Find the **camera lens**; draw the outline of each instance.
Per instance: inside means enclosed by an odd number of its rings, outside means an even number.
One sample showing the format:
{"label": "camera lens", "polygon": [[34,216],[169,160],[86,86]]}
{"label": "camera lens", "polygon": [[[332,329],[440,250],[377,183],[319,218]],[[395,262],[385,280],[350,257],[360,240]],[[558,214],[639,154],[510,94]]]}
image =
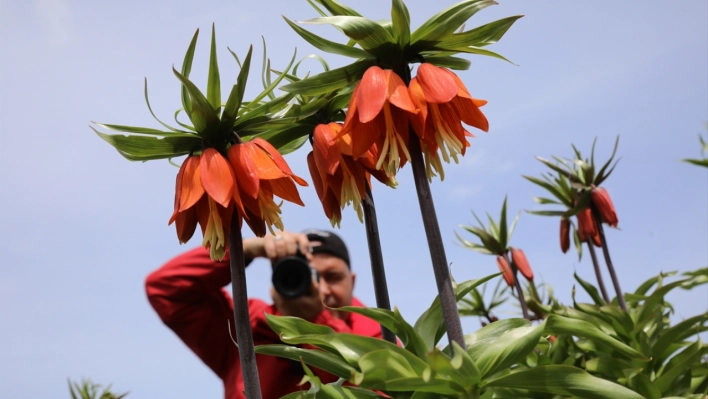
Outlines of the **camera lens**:
{"label": "camera lens", "polygon": [[306,294],[309,290],[313,273],[306,259],[300,256],[289,256],[279,260],[273,264],[272,282],[275,289],[282,297],[289,298],[295,298]]}

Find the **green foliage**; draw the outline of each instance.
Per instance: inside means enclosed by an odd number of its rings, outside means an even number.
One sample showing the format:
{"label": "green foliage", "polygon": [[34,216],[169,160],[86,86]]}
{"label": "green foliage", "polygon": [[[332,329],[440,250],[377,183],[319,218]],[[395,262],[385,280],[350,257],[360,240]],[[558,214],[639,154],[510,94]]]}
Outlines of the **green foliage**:
{"label": "green foliage", "polygon": [[[545,365],[537,370],[530,370],[527,364],[530,357],[547,357],[552,348],[543,336],[561,329],[565,325],[576,326],[580,321],[554,314],[552,325],[545,322],[535,324],[523,319],[502,320],[491,323],[474,333],[465,336],[466,351],[453,342],[453,348],[438,349],[436,345],[445,332],[438,298],[413,326],[403,319],[397,309],[393,311],[371,308],[350,307],[341,309],[370,317],[396,333],[401,340],[403,347],[379,339],[343,333],[336,333],[329,327],[313,324],[297,318],[267,315],[267,321],[284,343],[292,345],[310,344],[316,349],[293,348],[287,345],[266,345],[257,347],[257,352],[293,359],[299,358],[303,363],[331,372],[340,377],[338,383],[324,385],[306,368],[307,375],[303,381],[312,383],[309,391],[291,394],[286,398],[356,398],[374,394],[361,389],[378,390],[394,398],[492,398],[510,391],[547,395],[592,392],[595,398],[641,397],[616,382],[605,381],[573,365],[565,366]],[[594,331],[586,335],[613,350],[632,355],[631,359],[641,362],[645,358],[613,337]],[[455,287],[459,301],[497,274],[482,279],[464,282]],[[345,380],[359,386],[358,391],[342,385]],[[564,385],[564,375],[572,383]]]}
{"label": "green foliage", "polygon": [[491,215],[487,214],[489,223],[486,227],[484,223],[474,212],[472,213],[480,226],[473,226],[459,225],[465,230],[473,234],[481,241],[481,245],[462,238],[456,231],[456,236],[462,245],[465,247],[484,254],[495,255],[504,255],[509,249],[509,241],[512,234],[519,219],[520,213],[515,217],[510,226],[507,225],[507,200],[505,196],[498,223]]}
{"label": "green foliage", "polygon": [[509,17],[463,32],[464,24],[479,11],[496,3],[491,0],[464,0],[445,9],[434,15],[415,30],[411,31],[409,11],[402,0],[392,0],[391,21],[375,21],[365,18],[352,9],[332,0],[308,1],[321,17],[299,22],[305,24],[331,24],[348,38],[348,43],[337,43],[321,37],[298,26],[295,22],[285,19],[292,29],[305,40],[320,50],[357,59],[355,63],[341,68],[336,72],[321,74],[284,86],[283,90],[295,93],[319,94],[337,91],[353,81],[358,81],[366,69],[352,67],[357,64],[369,66],[376,64],[386,68],[403,70],[409,63],[426,62],[454,69],[468,69],[470,62],[454,56],[459,53],[475,54],[494,57],[507,61],[504,57],[482,47],[497,43],[520,16]]}
{"label": "green foliage", "polygon": [[[702,136],[699,135],[699,141],[701,144],[701,152],[703,158],[699,159],[683,159],[683,161],[699,166],[708,167],[708,140],[704,140]],[[707,132],[708,130],[708,122],[704,126]]]}
{"label": "green foliage", "polygon": [[68,380],[69,390],[71,395],[71,399],[121,399],[126,397],[128,393],[117,394],[110,391],[111,386],[109,384],[106,388],[102,389],[102,385],[93,383],[90,379],[82,379],[81,383],[75,382]]}

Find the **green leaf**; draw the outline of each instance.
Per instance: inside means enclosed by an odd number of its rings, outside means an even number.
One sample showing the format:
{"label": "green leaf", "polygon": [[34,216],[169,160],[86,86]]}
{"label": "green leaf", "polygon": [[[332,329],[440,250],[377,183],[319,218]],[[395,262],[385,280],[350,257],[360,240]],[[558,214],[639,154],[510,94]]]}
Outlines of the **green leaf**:
{"label": "green leaf", "polygon": [[513,233],[517,223],[520,217],[521,213],[521,211],[519,211],[516,216],[512,222],[511,226],[509,228],[507,236],[509,240]]}
{"label": "green leaf", "polygon": [[[190,74],[196,45],[199,32],[199,29],[197,29],[191,41],[187,51],[184,58],[181,70],[182,75],[186,78],[188,78]],[[188,91],[184,85],[181,89],[181,96],[183,107],[185,111],[188,115],[192,112],[191,100]],[[147,92],[147,85],[146,90]]]}
{"label": "green leaf", "polygon": [[132,161],[141,161],[172,158],[190,153],[193,150],[201,148],[201,138],[195,135],[188,135],[188,134],[163,137],[131,135],[111,135],[102,133],[92,127],[91,128],[98,136],[113,146],[124,157]]}
{"label": "green leaf", "polygon": [[487,346],[496,340],[504,333],[516,328],[530,326],[530,322],[527,320],[519,318],[513,318],[509,319],[504,319],[493,322],[485,326],[479,330],[473,333],[465,335],[465,343],[467,348],[467,352],[472,359],[476,359],[482,351],[484,351]]}
{"label": "green leaf", "polygon": [[152,109],[149,101],[148,92],[147,80],[145,77],[144,82],[144,95],[146,103],[147,106],[149,111],[155,120],[163,126],[172,131],[177,132],[183,132],[170,126],[160,120],[154,113]]}
{"label": "green leaf", "polygon": [[451,35],[444,38],[441,44],[448,48],[473,46],[480,47],[492,44],[497,42],[519,18],[523,17],[523,15],[518,15],[505,18],[489,23],[468,31]]}
{"label": "green leaf", "polygon": [[393,0],[391,12],[393,28],[393,38],[400,48],[406,48],[410,43],[410,17],[408,9],[402,0]]}
{"label": "green leaf", "polygon": [[360,314],[376,321],[394,333],[403,343],[405,348],[423,360],[431,347],[427,346],[415,329],[402,318],[396,307],[394,311],[384,309],[349,306],[336,309],[339,310]]}
{"label": "green leaf", "polygon": [[700,358],[704,353],[702,345],[699,340],[672,358],[666,366],[660,376],[654,381],[654,385],[662,394],[667,392],[676,379],[686,371],[691,369],[695,365],[700,364]]}
{"label": "green leaf", "polygon": [[421,42],[416,48],[417,51],[427,50],[425,47],[426,42],[436,42],[453,33],[466,21],[478,11],[496,3],[491,0],[465,0],[449,7],[436,14],[425,22],[411,34],[411,42],[414,46],[417,42]]}
{"label": "green leaf", "polygon": [[383,46],[392,44],[394,42],[393,38],[386,29],[376,22],[363,17],[355,16],[334,16],[330,17],[324,17],[316,18],[300,22],[307,24],[329,24],[334,26],[358,44],[365,50],[373,50]]}
{"label": "green leaf", "polygon": [[344,360],[333,354],[319,350],[299,348],[287,345],[275,344],[271,345],[260,345],[255,347],[256,354],[263,354],[280,357],[297,361],[300,361],[300,359],[309,365],[316,367],[342,378],[349,379],[352,373],[355,369],[347,364]]}
{"label": "green leaf", "polygon": [[466,70],[470,68],[471,62],[468,60],[459,57],[451,56],[438,55],[432,56],[425,57],[425,61],[429,63],[434,65],[451,69],[456,70]]}
{"label": "green leaf", "polygon": [[375,59],[375,56],[359,48],[353,47],[330,41],[312,33],[307,30],[300,27],[285,17],[283,17],[293,30],[305,40],[316,48],[329,53],[341,55],[358,59],[360,58],[369,59]]}
{"label": "green leaf", "polygon": [[220,121],[215,111],[206,98],[193,83],[173,68],[173,72],[182,83],[187,90],[192,101],[190,118],[200,136],[206,139],[212,139],[218,132],[218,128]]}
{"label": "green leaf", "polygon": [[601,354],[598,354],[598,357],[593,358],[586,361],[585,366],[585,370],[596,374],[603,374],[607,376],[612,376],[616,378],[623,378],[624,374],[623,370],[631,368],[631,365],[625,361]]}
{"label": "green leaf", "polygon": [[568,207],[572,207],[572,200],[566,197],[562,191],[557,187],[547,182],[537,178],[529,176],[523,176],[523,177],[535,184],[540,186],[548,191],[559,200]]}
{"label": "green leaf", "polygon": [[266,314],[266,319],[269,325],[280,337],[283,342],[294,345],[303,344],[310,344],[340,356],[350,365],[356,367],[359,360],[364,354],[383,349],[397,353],[413,362],[422,362],[416,356],[404,349],[384,340],[347,333],[335,333],[331,328],[311,323],[298,318],[270,315]]}
{"label": "green leaf", "polygon": [[499,239],[500,245],[504,248],[508,248],[508,230],[506,212],[507,214],[507,196],[505,196],[503,203],[501,212],[500,216],[499,231]]}
{"label": "green leaf", "polygon": [[318,74],[284,86],[281,89],[290,93],[311,96],[329,93],[360,80],[362,75],[367,69],[376,63],[370,60],[361,60],[340,68]]}
{"label": "green leaf", "polygon": [[564,216],[566,212],[567,211],[539,211],[527,210],[526,213],[542,216]]}
{"label": "green leaf", "polygon": [[482,48],[469,46],[467,47],[463,46],[457,47],[449,47],[443,44],[439,44],[430,48],[433,50],[448,52],[457,52],[473,54],[488,56],[506,61],[512,64],[517,65],[498,53]]}
{"label": "green leaf", "polygon": [[[618,147],[619,141],[619,134],[617,137],[610,157],[604,165],[600,169],[597,174],[595,184],[598,185],[608,177],[610,176],[611,170],[606,172],[607,169],[611,163],[615,156]],[[613,165],[612,170],[615,169]],[[616,167],[616,162],[615,165]]]}
{"label": "green leaf", "polygon": [[537,203],[544,205],[551,204],[562,205],[561,202],[554,200],[546,198],[540,197],[533,197],[533,200]]}
{"label": "green leaf", "polygon": [[565,218],[570,218],[576,215],[583,210],[588,208],[590,206],[591,198],[591,191],[586,191],[579,195],[577,200],[577,204],[572,207],[562,216]]}
{"label": "green leaf", "polygon": [[561,395],[566,395],[586,399],[646,399],[637,393],[622,386],[600,378],[595,377],[580,369],[571,366],[561,365],[546,365],[506,375],[488,382],[484,387],[497,387],[523,389],[535,392],[540,392]]}
{"label": "green leaf", "polygon": [[684,320],[672,327],[662,331],[661,335],[657,342],[652,346],[652,354],[655,359],[663,359],[664,352],[668,349],[671,344],[683,341],[689,337],[699,333],[701,329],[700,328],[708,319],[708,313],[704,313]]}
{"label": "green leaf", "polygon": [[221,105],[220,80],[216,47],[215,26],[213,23],[212,30],[211,45],[209,67],[208,73],[207,92],[206,96],[209,102],[212,106],[216,114],[219,116]]}
{"label": "green leaf", "polygon": [[597,288],[588,282],[579,277],[575,272],[574,276],[576,280],[585,290],[590,296],[596,304],[601,306],[607,304],[602,297],[601,297]]}
{"label": "green leaf", "polygon": [[683,159],[682,161],[698,166],[708,167],[708,158],[704,159]]}
{"label": "green leaf", "polygon": [[161,136],[179,136],[189,134],[188,132],[163,131],[151,128],[130,126],[125,125],[105,124],[100,123],[91,121],[96,125],[105,129],[128,133],[133,133],[150,135]]}
{"label": "green leaf", "polygon": [[363,355],[358,363],[361,373],[356,373],[353,383],[366,388],[397,392],[410,392],[414,391],[429,392],[441,394],[456,394],[464,391],[463,387],[451,381],[440,378],[436,378],[426,381],[421,377],[427,366],[425,362],[413,356],[408,357],[402,356],[398,353],[387,350],[379,350]]}
{"label": "green leaf", "polygon": [[239,108],[240,108],[242,103],[250,67],[252,52],[252,46],[249,46],[249,50],[244,61],[237,77],[237,82],[233,86],[223,110],[221,121],[222,129],[231,129],[237,117]]}
{"label": "green leaf", "polygon": [[565,334],[589,339],[607,346],[620,353],[630,358],[646,362],[650,360],[642,354],[638,352],[634,349],[619,341],[614,339],[598,328],[593,324],[586,321],[565,317],[553,314],[546,319],[544,333],[550,335],[552,334],[556,335]]}
{"label": "green leaf", "polygon": [[334,0],[315,0],[322,5],[333,15],[359,16],[362,16],[354,10]]}
{"label": "green leaf", "polygon": [[509,330],[501,334],[497,339],[492,341],[481,350],[474,359],[477,366],[483,378],[490,376],[499,371],[515,364],[525,359],[537,345],[541,337],[543,330],[543,325],[518,327]]}
{"label": "green leaf", "polygon": [[[446,330],[443,320],[442,308],[439,296],[437,296],[429,308],[419,317],[414,326],[415,330],[419,333],[428,348],[433,348],[442,337]],[[477,280],[471,280],[461,283],[456,286],[456,301],[460,301],[471,291],[478,286],[492,279],[501,275],[501,273],[496,273]]]}

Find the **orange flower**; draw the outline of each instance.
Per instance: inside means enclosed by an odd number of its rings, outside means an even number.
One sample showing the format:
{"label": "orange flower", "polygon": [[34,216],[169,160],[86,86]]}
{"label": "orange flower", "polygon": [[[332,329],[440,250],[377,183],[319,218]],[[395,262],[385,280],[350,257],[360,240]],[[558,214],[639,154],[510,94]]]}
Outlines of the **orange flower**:
{"label": "orange flower", "polygon": [[598,233],[596,225],[590,208],[585,208],[577,214],[578,226],[578,232],[579,238],[581,242],[586,242],[589,238],[593,238]]}
{"label": "orange flower", "polygon": [[615,210],[614,206],[607,191],[603,188],[596,188],[591,191],[591,197],[594,205],[598,210],[600,214],[602,221],[612,227],[617,227],[618,223],[618,219]]}
{"label": "orange flower", "polygon": [[432,164],[439,148],[444,161],[449,163],[451,157],[457,164],[458,160],[457,154],[464,155],[469,143],[466,138],[474,136],[463,128],[462,123],[475,127],[486,132],[489,127],[488,121],[479,108],[488,102],[472,98],[465,86],[456,74],[449,70],[426,63],[419,65],[417,76],[411,80],[409,87],[413,101],[420,111],[416,117],[412,119],[413,128],[427,146],[426,161],[429,179],[431,179],[431,165],[444,177],[439,159],[436,164]]}
{"label": "orange flower", "polygon": [[235,173],[238,193],[234,197],[240,217],[244,217],[248,225],[256,235],[261,237],[266,234],[266,227],[274,235],[273,225],[281,231],[284,229],[280,215],[282,202],[278,205],[274,201],[274,196],[304,206],[295,185],[308,186],[307,182],[293,173],[280,153],[268,142],[260,138],[255,138],[245,143],[233,144],[228,151],[229,161]]}
{"label": "orange flower", "polygon": [[200,155],[187,157],[180,168],[177,176],[174,209],[173,214],[168,224],[175,222],[179,243],[185,243],[192,237],[198,221],[202,229],[203,237],[202,245],[210,249],[211,259],[223,259],[230,230],[235,188],[235,180],[233,172],[225,158],[216,149],[208,148]]}
{"label": "orange flower", "polygon": [[504,256],[498,255],[497,258],[497,263],[499,270],[503,272],[503,277],[508,285],[509,287],[514,287],[515,283],[514,275],[512,270],[508,263],[508,262]]}
{"label": "orange flower", "polygon": [[561,249],[564,254],[569,250],[570,246],[570,240],[569,236],[570,232],[570,221],[567,219],[561,219],[560,228],[560,239]]}
{"label": "orange flower", "polygon": [[516,266],[518,270],[527,280],[532,281],[534,277],[533,272],[526,257],[524,253],[521,249],[511,248],[511,255],[512,261]]}
{"label": "orange flower", "polygon": [[409,135],[409,117],[418,112],[402,79],[391,70],[384,70],[374,65],[366,71],[354,90],[352,94],[346,119],[340,135],[351,134],[352,152],[353,159],[357,159],[364,155],[372,146],[376,145],[377,149],[376,169],[383,169],[387,175],[394,176],[397,170],[406,160],[410,158],[407,146]]}
{"label": "orange flower", "polygon": [[371,174],[384,183],[395,186],[395,180],[381,171],[375,170],[376,160],[371,150],[367,150],[357,161],[353,159],[351,137],[348,133],[341,134],[342,124],[332,122],[328,124],[321,124],[316,127],[313,133],[313,150],[308,156],[308,165],[319,197],[323,205],[326,214],[333,226],[339,226],[341,219],[341,211],[346,205],[351,204],[357,213],[359,220],[363,222],[363,211],[361,203],[366,194],[366,186],[371,187],[370,178]]}

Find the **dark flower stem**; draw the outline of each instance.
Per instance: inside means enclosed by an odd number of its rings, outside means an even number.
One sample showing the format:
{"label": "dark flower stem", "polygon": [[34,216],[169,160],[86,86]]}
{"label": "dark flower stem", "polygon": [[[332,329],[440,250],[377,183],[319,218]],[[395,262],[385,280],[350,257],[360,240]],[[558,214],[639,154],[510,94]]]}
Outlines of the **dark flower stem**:
{"label": "dark flower stem", "polygon": [[261,399],[261,394],[258,371],[256,361],[248,307],[247,289],[245,271],[242,237],[239,222],[239,218],[234,215],[229,236],[230,248],[230,268],[232,280],[232,290],[235,327],[245,391],[246,399]]}
{"label": "dark flower stem", "polygon": [[[452,285],[452,281],[445,253],[431,191],[427,177],[419,139],[411,127],[409,134],[409,152],[411,156],[410,160],[420,208],[439,295],[445,324],[450,345],[455,341],[461,348],[466,349],[457,303],[456,295]],[[407,87],[411,81],[410,68],[407,62],[394,70],[402,79]]]}
{"label": "dark flower stem", "polygon": [[462,348],[466,348],[457,306],[456,295],[453,289],[450,273],[432,197],[425,170],[424,162],[418,136],[411,130],[409,144],[410,162],[412,167],[417,194],[433,267],[434,273],[439,294],[445,323],[450,344],[454,341]]}
{"label": "dark flower stem", "polygon": [[601,239],[604,258],[612,280],[615,290],[619,305],[626,312],[627,308],[624,296],[622,291],[614,268],[611,260],[606,238],[604,233],[604,229],[602,224],[602,220],[598,210],[594,205],[591,205],[592,213]]}
{"label": "dark flower stem", "polygon": [[[363,202],[364,215],[369,252],[377,306],[379,309],[391,310],[391,309],[381,247],[375,207],[370,188],[367,183],[366,192],[366,196]],[[385,340],[396,344],[396,336],[381,324],[382,335]]]}
{"label": "dark flower stem", "polygon": [[514,283],[521,308],[523,317],[528,320],[530,320],[530,316],[528,310],[528,308],[520,282],[518,276],[518,269],[509,257],[508,252],[504,252],[504,256],[512,269],[514,277]]}
{"label": "dark flower stem", "polygon": [[598,284],[600,288],[603,298],[608,305],[611,301],[605,287],[603,279],[595,250],[594,245],[589,239],[586,243],[591,256]]}

